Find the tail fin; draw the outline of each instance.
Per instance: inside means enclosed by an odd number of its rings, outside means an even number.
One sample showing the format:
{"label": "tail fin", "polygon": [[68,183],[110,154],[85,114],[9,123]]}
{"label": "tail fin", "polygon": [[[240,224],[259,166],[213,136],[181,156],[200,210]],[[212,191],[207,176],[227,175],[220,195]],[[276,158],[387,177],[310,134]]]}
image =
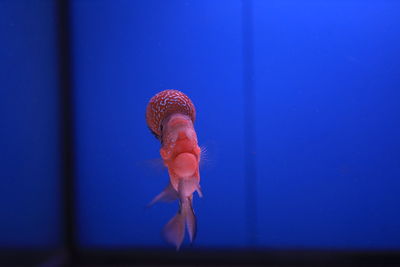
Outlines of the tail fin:
{"label": "tail fin", "polygon": [[189,234],[190,241],[193,242],[195,238],[196,234],[196,218],[192,206],[192,196],[187,198],[180,202],[180,208],[177,214],[168,222],[164,228],[163,233],[166,240],[170,243],[176,246],[176,248],[178,251],[184,239],[185,229],[185,224]]}
{"label": "tail fin", "polygon": [[176,246],[176,248],[178,251],[184,239],[185,227],[185,218],[181,208],[177,214],[166,224],[163,230],[163,234],[166,241]]}

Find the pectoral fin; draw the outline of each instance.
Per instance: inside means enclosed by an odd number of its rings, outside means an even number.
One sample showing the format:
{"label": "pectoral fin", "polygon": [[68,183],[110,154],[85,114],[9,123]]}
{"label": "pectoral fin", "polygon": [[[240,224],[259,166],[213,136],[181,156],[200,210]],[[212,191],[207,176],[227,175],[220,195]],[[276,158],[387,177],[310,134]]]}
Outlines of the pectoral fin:
{"label": "pectoral fin", "polygon": [[150,202],[147,206],[148,207],[150,207],[156,203],[161,201],[162,202],[171,202],[177,199],[178,199],[178,194],[171,184],[169,183],[167,187]]}
{"label": "pectoral fin", "polygon": [[199,184],[196,190],[200,198],[204,197],[203,196],[203,194],[200,186]]}

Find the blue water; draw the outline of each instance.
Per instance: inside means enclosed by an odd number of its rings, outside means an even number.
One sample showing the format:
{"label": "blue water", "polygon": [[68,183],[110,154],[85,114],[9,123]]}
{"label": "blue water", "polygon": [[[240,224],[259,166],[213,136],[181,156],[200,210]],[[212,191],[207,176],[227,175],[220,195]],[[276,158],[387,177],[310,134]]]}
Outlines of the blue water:
{"label": "blue water", "polygon": [[[177,211],[177,204],[159,204],[148,210],[144,206],[169,183],[167,171],[157,164],[160,145],[147,128],[144,116],[148,100],[157,92],[166,89],[180,89],[191,98],[197,109],[196,129],[200,145],[207,146],[208,152],[201,170],[202,200],[196,197],[194,205],[199,226],[195,247],[350,249],[400,249],[400,89],[400,3],[396,1],[271,1],[259,0],[155,1],[77,1],[72,1],[71,16],[75,128],[76,202],[78,242],[81,248],[117,248],[167,246],[160,236],[161,228]],[[22,246],[53,245],[58,242],[61,227],[57,149],[58,139],[56,116],[57,78],[53,20],[53,1],[45,1],[40,5],[28,5],[1,2],[0,33],[7,37],[0,45],[8,64],[0,64],[2,71],[1,121],[7,130],[0,132],[3,180],[0,189],[0,214],[8,219],[0,221],[0,246]],[[32,25],[34,17],[42,18]]]}
{"label": "blue water", "polygon": [[31,1],[13,1],[0,1],[0,248],[24,247],[47,248],[57,246],[61,241],[61,209],[62,205],[59,197],[61,192],[59,147],[60,141],[58,123],[59,118],[58,97],[57,43],[55,38],[56,24],[55,4],[51,1],[43,1],[37,4]]}

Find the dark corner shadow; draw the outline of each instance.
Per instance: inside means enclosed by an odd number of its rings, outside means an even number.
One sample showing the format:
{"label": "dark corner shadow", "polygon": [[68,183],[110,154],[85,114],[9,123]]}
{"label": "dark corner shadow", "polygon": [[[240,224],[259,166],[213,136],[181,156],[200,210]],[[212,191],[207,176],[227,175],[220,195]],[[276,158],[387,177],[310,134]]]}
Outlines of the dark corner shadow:
{"label": "dark corner shadow", "polygon": [[54,266],[63,266],[67,261],[67,254],[62,251],[51,249],[52,250],[42,249],[0,249],[0,266]]}
{"label": "dark corner shadow", "polygon": [[125,250],[83,250],[76,254],[76,258],[72,261],[79,265],[187,265],[222,265],[229,266],[233,265],[240,266],[258,265],[277,266],[400,266],[400,251],[372,251],[308,250],[267,250],[257,249],[253,250],[241,249],[184,249],[178,252],[174,250],[158,249],[127,249]]}

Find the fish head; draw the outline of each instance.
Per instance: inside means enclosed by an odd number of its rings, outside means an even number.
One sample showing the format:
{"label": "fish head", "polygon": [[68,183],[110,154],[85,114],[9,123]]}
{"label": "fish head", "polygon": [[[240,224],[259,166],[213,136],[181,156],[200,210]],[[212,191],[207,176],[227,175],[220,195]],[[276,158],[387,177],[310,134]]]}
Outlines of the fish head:
{"label": "fish head", "polygon": [[165,165],[168,169],[170,175],[171,183],[176,190],[178,190],[179,179],[190,178],[198,176],[199,168],[199,163],[201,154],[201,150],[197,142],[197,136],[191,120],[188,116],[181,114],[175,114],[165,121],[163,128],[163,147],[159,150]]}

